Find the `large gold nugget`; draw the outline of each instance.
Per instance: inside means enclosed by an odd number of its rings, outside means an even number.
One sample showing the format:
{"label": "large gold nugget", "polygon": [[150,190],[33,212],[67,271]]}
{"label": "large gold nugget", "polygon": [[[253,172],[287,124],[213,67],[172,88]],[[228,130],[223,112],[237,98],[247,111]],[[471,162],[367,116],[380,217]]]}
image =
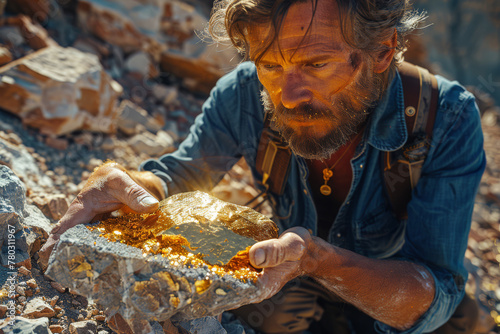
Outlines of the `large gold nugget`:
{"label": "large gold nugget", "polygon": [[[192,263],[200,260],[207,264],[215,272],[223,273],[225,271],[239,274],[240,278],[255,278],[257,270],[249,265],[245,253],[255,242],[278,237],[278,231],[276,225],[268,218],[249,208],[225,202],[199,191],[174,195],[162,201],[157,211],[151,214],[129,214],[116,218],[111,218],[88,227],[100,231],[101,235],[112,241],[118,241],[139,248],[146,254],[160,254],[184,262]],[[246,267],[249,273],[241,277],[241,267]],[[244,252],[237,257],[238,252]]]}

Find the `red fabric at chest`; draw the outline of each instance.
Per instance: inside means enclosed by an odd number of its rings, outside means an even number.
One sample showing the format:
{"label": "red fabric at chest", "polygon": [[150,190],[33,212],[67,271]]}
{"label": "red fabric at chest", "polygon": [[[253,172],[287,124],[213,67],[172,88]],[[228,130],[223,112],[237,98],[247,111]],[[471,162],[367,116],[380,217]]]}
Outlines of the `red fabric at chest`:
{"label": "red fabric at chest", "polygon": [[332,171],[334,175],[328,180],[328,184],[333,191],[328,197],[320,193],[320,188],[325,182],[323,178],[323,169],[330,167],[338,161],[340,156],[345,152],[346,146],[342,147],[336,152],[326,161],[316,160],[307,160],[307,164],[309,169],[309,182],[318,215],[318,236],[326,239],[327,234],[337,215],[339,210],[350,190],[352,179],[352,168],[350,162],[354,155],[359,139],[348,148],[348,151],[336,165]]}

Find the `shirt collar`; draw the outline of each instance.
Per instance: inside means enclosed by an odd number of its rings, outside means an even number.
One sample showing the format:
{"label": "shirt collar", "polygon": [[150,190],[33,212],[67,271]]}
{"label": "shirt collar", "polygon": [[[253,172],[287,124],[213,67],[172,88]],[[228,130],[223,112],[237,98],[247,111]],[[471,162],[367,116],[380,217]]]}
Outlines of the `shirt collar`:
{"label": "shirt collar", "polygon": [[368,135],[367,139],[368,143],[378,150],[387,151],[394,151],[402,147],[407,140],[407,133],[404,112],[404,105],[403,90],[400,76],[397,70],[394,78],[376,108],[372,113],[368,126]]}

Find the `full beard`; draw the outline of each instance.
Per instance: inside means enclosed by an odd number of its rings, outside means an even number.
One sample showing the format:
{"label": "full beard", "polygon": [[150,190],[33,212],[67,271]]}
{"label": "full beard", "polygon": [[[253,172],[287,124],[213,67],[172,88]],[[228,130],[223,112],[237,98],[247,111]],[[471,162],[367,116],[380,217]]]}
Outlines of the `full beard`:
{"label": "full beard", "polygon": [[[272,103],[269,93],[264,89],[261,93],[263,104],[266,111],[271,113],[272,126],[278,131],[294,153],[307,159],[327,159],[355,135],[366,121],[369,114],[369,110],[375,106],[380,98],[382,91],[380,79],[374,75],[370,75],[367,70],[360,70],[354,81],[332,97],[332,101],[330,105],[318,107],[310,103],[300,105],[292,109],[285,108],[281,103],[276,107]],[[293,121],[322,121],[314,124],[321,124],[321,131],[318,127],[310,126],[291,127],[288,122]]]}

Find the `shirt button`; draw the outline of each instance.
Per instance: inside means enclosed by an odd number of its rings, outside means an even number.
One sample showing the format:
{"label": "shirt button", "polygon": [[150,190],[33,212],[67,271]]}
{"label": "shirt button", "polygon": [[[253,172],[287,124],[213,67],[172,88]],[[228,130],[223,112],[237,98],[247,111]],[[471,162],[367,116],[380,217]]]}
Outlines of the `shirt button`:
{"label": "shirt button", "polygon": [[304,189],[304,194],[307,195],[308,194],[307,190]]}
{"label": "shirt button", "polygon": [[337,238],[340,238],[341,237],[341,233],[337,233]]}
{"label": "shirt button", "polygon": [[363,168],[363,164],[362,165],[361,163],[360,168]]}

